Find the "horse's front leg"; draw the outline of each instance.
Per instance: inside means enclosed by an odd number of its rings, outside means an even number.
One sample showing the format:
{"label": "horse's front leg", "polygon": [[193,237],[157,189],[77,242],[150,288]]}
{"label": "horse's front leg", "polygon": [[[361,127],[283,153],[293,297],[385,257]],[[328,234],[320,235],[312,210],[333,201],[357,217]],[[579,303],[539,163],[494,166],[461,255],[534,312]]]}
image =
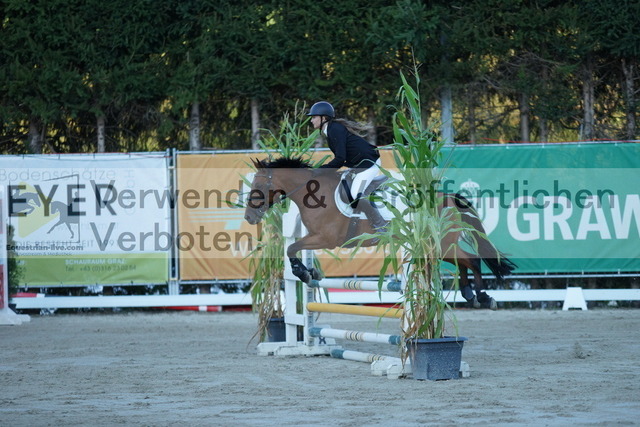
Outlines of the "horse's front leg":
{"label": "horse's front leg", "polygon": [[294,243],[287,248],[287,257],[289,258],[293,274],[303,282],[309,285],[312,280],[318,280],[322,279],[321,274],[314,268],[308,268],[303,264],[301,260],[297,255],[299,251],[304,250],[324,249],[327,248],[326,239],[318,235],[307,235]]}
{"label": "horse's front leg", "polygon": [[312,280],[319,280],[322,278],[318,271],[314,268],[307,268],[302,262],[300,258],[294,257],[290,259],[292,273],[300,280],[310,286]]}

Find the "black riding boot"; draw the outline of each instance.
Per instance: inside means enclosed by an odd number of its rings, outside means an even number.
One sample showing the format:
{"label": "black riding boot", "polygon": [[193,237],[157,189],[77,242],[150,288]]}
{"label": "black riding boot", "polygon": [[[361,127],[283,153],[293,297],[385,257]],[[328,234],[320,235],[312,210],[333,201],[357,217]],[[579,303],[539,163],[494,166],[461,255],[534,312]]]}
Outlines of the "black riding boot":
{"label": "black riding boot", "polygon": [[382,216],[376,207],[371,201],[362,198],[361,203],[358,207],[364,212],[371,225],[374,230],[378,232],[382,232],[386,231],[387,223],[388,223]]}

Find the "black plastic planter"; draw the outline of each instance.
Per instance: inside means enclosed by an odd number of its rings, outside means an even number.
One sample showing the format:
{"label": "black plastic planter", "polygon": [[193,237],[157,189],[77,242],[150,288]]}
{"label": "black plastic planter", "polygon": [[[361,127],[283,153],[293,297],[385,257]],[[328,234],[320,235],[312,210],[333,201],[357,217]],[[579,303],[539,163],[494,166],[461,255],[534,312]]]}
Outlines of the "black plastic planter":
{"label": "black plastic planter", "polygon": [[[267,333],[266,342],[282,342],[286,341],[286,326],[284,318],[270,318],[267,328]],[[304,337],[303,331],[302,327],[297,327],[297,341],[303,341]]]}
{"label": "black plastic planter", "polygon": [[267,328],[267,342],[282,342],[286,341],[286,330],[284,320],[284,318],[273,318],[269,320]]}
{"label": "black plastic planter", "polygon": [[407,347],[412,368],[414,379],[421,380],[442,380],[455,379],[459,378],[462,350],[464,342],[468,339],[464,337],[446,337],[438,339],[415,339],[407,340]]}

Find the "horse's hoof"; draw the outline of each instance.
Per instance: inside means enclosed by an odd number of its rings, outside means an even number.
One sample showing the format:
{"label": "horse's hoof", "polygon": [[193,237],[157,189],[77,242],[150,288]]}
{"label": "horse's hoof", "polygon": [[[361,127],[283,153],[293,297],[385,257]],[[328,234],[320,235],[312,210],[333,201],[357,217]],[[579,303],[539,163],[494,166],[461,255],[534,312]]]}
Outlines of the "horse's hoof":
{"label": "horse's hoof", "polygon": [[318,280],[318,281],[323,279],[323,277],[319,271],[314,268],[311,268],[309,271],[310,274],[312,279],[314,280]]}
{"label": "horse's hoof", "polygon": [[489,298],[483,301],[478,305],[482,308],[493,310],[497,310],[497,303],[494,298],[490,297],[487,297]]}
{"label": "horse's hoof", "polygon": [[476,296],[472,296],[474,297],[470,300],[468,302],[471,307],[475,309],[478,309],[482,307]]}
{"label": "horse's hoof", "polygon": [[311,283],[312,277],[312,276],[309,271],[304,271],[300,273],[302,274],[296,275],[299,279],[301,281],[308,285]]}
{"label": "horse's hoof", "polygon": [[302,263],[299,259],[295,258],[291,258],[290,261],[292,274],[302,281],[308,284],[311,279],[311,276],[308,270]]}
{"label": "horse's hoof", "polygon": [[497,302],[485,292],[481,291],[477,296],[477,299],[480,304],[481,308],[487,308],[492,310],[496,310],[497,308]]}

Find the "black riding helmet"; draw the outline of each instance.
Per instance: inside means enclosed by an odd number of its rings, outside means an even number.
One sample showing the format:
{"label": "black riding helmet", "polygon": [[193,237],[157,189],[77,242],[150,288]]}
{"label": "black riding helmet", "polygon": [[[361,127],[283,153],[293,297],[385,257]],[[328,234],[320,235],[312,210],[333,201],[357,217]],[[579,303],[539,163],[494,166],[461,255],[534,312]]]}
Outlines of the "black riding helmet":
{"label": "black riding helmet", "polygon": [[335,118],[335,111],[333,105],[328,102],[324,101],[320,101],[312,105],[307,116],[327,116],[331,118],[331,119]]}

